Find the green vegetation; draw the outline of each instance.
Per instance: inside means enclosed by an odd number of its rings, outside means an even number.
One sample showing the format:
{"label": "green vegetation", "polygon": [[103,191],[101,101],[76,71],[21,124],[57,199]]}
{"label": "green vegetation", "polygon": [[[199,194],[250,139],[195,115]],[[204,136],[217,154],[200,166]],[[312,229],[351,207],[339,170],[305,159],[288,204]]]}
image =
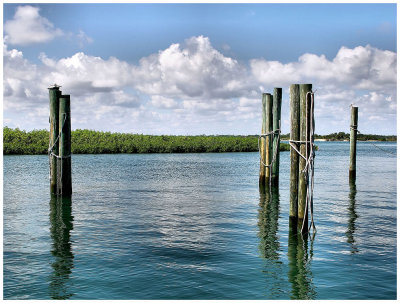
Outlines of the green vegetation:
{"label": "green vegetation", "polygon": [[[186,153],[209,152],[251,152],[258,151],[258,136],[207,136],[203,135],[199,136],[158,136],[135,134],[114,133],[89,130],[79,130],[72,131],[71,146],[73,154],[127,153]],[[28,132],[22,130],[3,127],[3,154],[46,154],[48,149],[49,133],[47,130],[35,130]],[[289,151],[289,145],[281,142],[280,151]]]}
{"label": "green vegetation", "polygon": [[[363,134],[358,134],[357,137],[357,141],[397,141],[397,136],[395,135],[385,136],[381,135]],[[349,140],[350,138],[350,133],[340,132],[338,133],[332,133],[328,135],[319,135],[315,134],[315,139],[324,139],[328,141],[338,141]],[[290,134],[285,134],[281,136],[282,140],[289,140]]]}

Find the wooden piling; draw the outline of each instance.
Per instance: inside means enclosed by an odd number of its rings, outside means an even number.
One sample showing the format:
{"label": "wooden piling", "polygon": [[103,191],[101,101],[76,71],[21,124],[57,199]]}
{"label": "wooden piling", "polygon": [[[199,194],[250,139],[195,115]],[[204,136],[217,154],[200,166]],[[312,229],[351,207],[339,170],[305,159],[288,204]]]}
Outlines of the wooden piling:
{"label": "wooden piling", "polygon": [[272,178],[271,183],[276,186],[280,185],[279,184],[279,174],[280,152],[279,148],[280,142],[280,137],[278,136],[279,132],[276,130],[280,129],[281,114],[282,94],[282,88],[274,88],[273,103],[273,131],[277,131],[274,135],[273,140],[272,153],[274,154],[276,150],[276,156],[275,160],[272,164]]}
{"label": "wooden piling", "polygon": [[59,126],[60,130],[59,149],[59,160],[58,166],[60,171],[57,173],[59,177],[58,179],[57,194],[64,196],[70,196],[72,193],[71,166],[71,128],[70,105],[70,95],[61,95],[59,99]]}
{"label": "wooden piling", "polygon": [[[289,210],[290,226],[294,227],[297,225],[298,209],[298,186],[299,164],[299,156],[296,150],[291,147],[290,156],[291,161],[290,180],[290,205]],[[291,126],[290,140],[296,141],[300,141],[300,97],[299,84],[292,84],[290,87],[290,104]],[[291,142],[299,151],[300,144],[295,142]]]}
{"label": "wooden piling", "polygon": [[[264,186],[265,184],[265,171],[266,171],[265,167],[263,163],[266,163],[266,149],[265,151],[266,143],[266,138],[265,136],[261,136],[259,140],[260,144],[259,149],[260,147],[260,167],[259,182],[260,186]],[[265,134],[266,132],[266,93],[262,93],[262,121],[261,134]]]}
{"label": "wooden piling", "polygon": [[358,107],[356,107],[352,106],[351,111],[351,120],[350,141],[350,159],[349,174],[349,178],[351,179],[355,179],[356,177],[356,149],[357,137],[358,117]]}
{"label": "wooden piling", "polygon": [[[272,132],[273,128],[273,114],[272,110],[273,106],[273,96],[267,92],[266,97],[266,133],[268,133]],[[265,141],[266,145],[265,149],[266,151],[266,160],[265,164],[269,165],[271,163],[272,159],[272,136],[267,136]],[[265,170],[265,184],[270,184],[270,178],[271,174],[270,173],[271,167],[267,166]]]}
{"label": "wooden piling", "polygon": [[52,154],[58,155],[59,147],[59,143],[57,139],[59,131],[59,96],[61,95],[61,91],[59,90],[59,86],[55,85],[49,88],[49,97],[50,101],[49,105],[50,111],[49,119],[50,127],[49,146],[50,158],[49,162],[50,170],[50,193],[56,194],[57,188],[57,158]]}
{"label": "wooden piling", "polygon": [[[312,121],[311,112],[311,94],[306,94],[312,91],[312,84],[301,84],[300,87],[300,141],[310,141],[310,121]],[[298,224],[301,229],[304,220],[305,222],[301,233],[307,232],[308,228],[308,206],[306,209],[306,203],[307,187],[308,181],[306,172],[303,172],[306,166],[306,161],[303,157],[299,157],[299,170],[298,197]],[[302,143],[300,146],[300,151],[301,155],[306,156],[306,144]]]}

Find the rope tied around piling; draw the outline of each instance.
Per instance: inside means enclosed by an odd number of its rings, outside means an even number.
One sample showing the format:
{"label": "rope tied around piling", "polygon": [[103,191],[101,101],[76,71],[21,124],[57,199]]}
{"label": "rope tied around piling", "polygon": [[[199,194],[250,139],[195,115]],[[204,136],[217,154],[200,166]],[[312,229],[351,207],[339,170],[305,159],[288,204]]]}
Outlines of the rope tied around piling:
{"label": "rope tied around piling", "polygon": [[[311,117],[308,117],[307,110],[306,111],[306,140],[289,140],[289,144],[292,149],[296,151],[299,156],[303,158],[306,162],[304,169],[302,171],[304,174],[306,185],[306,201],[305,205],[304,214],[308,213],[307,212],[308,206],[310,206],[310,211],[311,219],[310,224],[307,229],[308,234],[312,228],[314,233],[316,232],[316,229],[313,216],[313,200],[314,178],[314,163],[315,155],[314,132],[315,134],[314,125],[314,91],[309,91],[306,95],[306,99],[307,101],[310,94],[311,100],[310,113]],[[305,155],[303,155],[299,149],[299,144],[305,144]],[[304,215],[301,231],[303,230],[307,216],[308,215]],[[309,124],[310,126],[310,130],[308,130]]]}
{"label": "rope tied around piling", "polygon": [[[51,179],[51,161],[52,157],[55,157],[57,159],[64,159],[72,157],[70,156],[72,155],[62,156],[56,155],[54,152],[54,148],[57,143],[58,142],[65,124],[67,118],[67,114],[63,114],[64,117],[61,129],[60,129],[57,137],[52,146],[50,146],[50,141],[49,144],[48,152],[49,162],[49,179]],[[55,129],[55,123],[53,120],[53,129]],[[58,167],[58,162],[57,165]],[[58,169],[57,170],[58,172]]]}
{"label": "rope tied around piling", "polygon": [[278,143],[280,142],[281,128],[281,120],[279,120],[279,128],[272,131],[264,134],[260,134],[258,138],[258,146],[260,162],[264,167],[270,168],[269,171],[269,186],[271,192],[272,174],[272,166],[275,162],[277,157],[277,154],[280,148],[280,144],[277,144],[276,143],[275,149],[273,152],[273,156],[271,161],[269,164],[265,164],[262,158],[260,146],[260,139],[263,137],[268,137],[270,138],[270,142],[273,142],[276,136],[278,138],[277,141]]}
{"label": "rope tied around piling", "polygon": [[350,130],[354,130],[355,131],[359,134],[361,134],[361,132],[357,129],[358,125],[350,125]]}
{"label": "rope tied around piling", "polygon": [[260,146],[260,139],[263,137],[270,137],[271,143],[277,136],[279,142],[280,137],[281,133],[280,126],[280,119],[279,121],[279,128],[272,131],[264,134],[260,134],[258,138],[258,146],[260,161],[263,165],[265,167],[266,167],[270,168],[276,160],[277,153],[279,149],[279,144],[276,145],[271,163],[267,164],[265,164],[262,158]]}

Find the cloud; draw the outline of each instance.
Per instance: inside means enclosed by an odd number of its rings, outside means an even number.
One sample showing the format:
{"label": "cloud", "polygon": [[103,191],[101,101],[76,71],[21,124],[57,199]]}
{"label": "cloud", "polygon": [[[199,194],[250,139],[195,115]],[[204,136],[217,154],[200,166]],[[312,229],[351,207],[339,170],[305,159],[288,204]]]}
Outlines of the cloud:
{"label": "cloud", "polygon": [[93,43],[94,40],[85,33],[84,31],[80,30],[79,29],[79,33],[76,35],[78,42],[79,46],[82,48],[87,44]]}
{"label": "cloud", "polygon": [[4,23],[4,29],[7,36],[7,42],[14,45],[19,45],[23,46],[33,44],[42,43],[50,41],[56,37],[63,35],[62,30],[54,27],[54,26],[50,21],[39,14],[39,8],[33,6],[28,5],[24,6],[18,6],[14,18]]}
{"label": "cloud", "polygon": [[3,79],[4,97],[3,103],[4,109],[15,108],[26,109],[32,107],[35,98],[39,96],[45,96],[38,84],[40,81],[41,74],[37,66],[31,63],[23,57],[23,53],[15,49],[9,50],[5,44],[3,50],[3,71],[4,75]]}
{"label": "cloud", "polygon": [[297,62],[292,62],[285,64],[275,61],[270,61],[263,59],[254,59],[250,61],[250,66],[254,77],[261,83],[265,83],[269,84],[280,83],[287,85],[298,82],[307,83],[317,83],[326,87],[334,87],[338,86],[345,87],[352,89],[392,89],[396,87],[396,71],[397,57],[396,53],[390,51],[380,50],[367,45],[366,47],[360,46],[351,49],[344,47],[340,48],[335,58],[330,61],[324,55],[306,54],[302,55]]}
{"label": "cloud", "polygon": [[71,104],[73,124],[73,128],[83,128],[107,130],[110,126],[114,127],[120,125],[121,129],[128,127],[131,120],[128,116],[133,112],[138,111],[141,103],[140,97],[129,87],[131,76],[130,71],[132,67],[128,64],[115,58],[104,60],[99,57],[88,56],[83,53],[78,53],[70,57],[56,60],[47,57],[43,52],[40,56],[40,64],[34,64],[25,58],[22,52],[15,49],[9,50],[5,44],[3,52],[4,72],[3,84],[4,90],[4,99],[3,104],[6,115],[14,118],[8,126],[29,129],[34,122],[36,128],[47,128],[48,94],[47,87],[54,83],[61,84],[63,93],[71,94]]}
{"label": "cloud", "polygon": [[159,95],[153,95],[151,98],[151,102],[150,102],[154,107],[166,109],[173,109],[178,108],[179,104],[177,101],[171,98],[167,98]]}
{"label": "cloud", "polygon": [[[319,55],[307,53],[299,57],[298,61],[286,63],[261,59],[250,60],[250,66],[251,72],[256,82],[269,86],[277,86],[286,87],[293,83],[313,83],[313,88],[317,90],[315,108],[316,117],[322,119],[326,125],[317,126],[317,132],[328,133],[340,130],[340,125],[347,127],[349,116],[349,104],[359,105],[360,115],[370,116],[379,112],[386,124],[391,133],[396,133],[396,114],[397,54],[390,51],[378,49],[368,45],[353,48],[341,47],[334,58],[330,60],[323,55]],[[365,131],[372,133],[383,127],[378,124],[364,124],[360,122]]]}
{"label": "cloud", "polygon": [[[222,54],[214,48],[207,36],[190,37],[183,43],[174,43],[167,48],[142,58],[136,65],[111,57],[106,59],[79,52],[65,58],[49,58],[43,52],[40,56],[40,63],[34,64],[25,58],[20,50],[4,48],[4,69],[3,88],[5,122],[11,119],[22,128],[28,129],[32,119],[24,119],[29,114],[42,115],[48,111],[48,98],[47,87],[54,83],[62,85],[62,91],[71,94],[74,128],[83,128],[151,133],[221,133],[254,134],[260,132],[261,92],[271,92],[274,86],[284,88],[282,112],[283,132],[289,132],[288,86],[292,83],[312,83],[316,93],[315,109],[318,134],[347,130],[349,123],[349,107],[351,103],[359,106],[360,126],[364,132],[373,132],[382,128],[382,123],[388,126],[385,131],[392,133],[396,131],[396,53],[377,49],[368,45],[351,48],[341,47],[333,59],[329,60],[325,56],[307,53],[299,57],[297,61],[285,63],[263,59],[253,59],[246,64]],[[42,116],[34,118],[39,128],[47,128],[47,120]],[[192,128],[187,128],[189,121]]]}
{"label": "cloud", "polygon": [[246,68],[235,60],[225,56],[213,48],[208,38],[203,36],[200,36],[187,39],[184,45],[180,45],[179,43],[173,44],[168,48],[150,56],[141,59],[138,67],[135,68],[135,87],[144,93],[152,95],[154,94],[172,97],[205,98],[203,99],[222,98],[230,98],[242,95],[248,86],[246,79],[248,79]]}
{"label": "cloud", "polygon": [[100,92],[109,92],[124,87],[131,83],[133,77],[131,65],[114,57],[105,60],[99,57],[89,56],[81,52],[79,52],[70,57],[57,60],[47,58],[46,54],[41,54],[40,58],[44,66],[42,68],[48,71],[43,75],[43,81],[47,83],[61,83],[64,87],[69,89],[73,93],[79,96]]}

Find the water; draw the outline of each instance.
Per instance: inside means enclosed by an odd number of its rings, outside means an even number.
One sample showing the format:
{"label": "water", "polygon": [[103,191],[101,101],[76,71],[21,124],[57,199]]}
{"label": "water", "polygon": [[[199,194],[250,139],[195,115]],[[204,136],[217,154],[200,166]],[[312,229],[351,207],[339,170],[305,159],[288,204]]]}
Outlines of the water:
{"label": "water", "polygon": [[[270,197],[258,190],[258,153],[115,155],[73,155],[73,200],[56,201],[49,196],[48,161],[47,156],[4,156],[4,299],[261,299],[396,299],[396,156],[384,153],[368,142],[358,142],[357,184],[348,184],[349,145],[345,142],[318,142],[319,148],[315,163],[314,209],[317,232],[314,239],[304,240],[290,233],[288,227],[289,171],[289,152],[281,153],[280,189]],[[380,148],[396,153],[396,143],[378,143]]]}

